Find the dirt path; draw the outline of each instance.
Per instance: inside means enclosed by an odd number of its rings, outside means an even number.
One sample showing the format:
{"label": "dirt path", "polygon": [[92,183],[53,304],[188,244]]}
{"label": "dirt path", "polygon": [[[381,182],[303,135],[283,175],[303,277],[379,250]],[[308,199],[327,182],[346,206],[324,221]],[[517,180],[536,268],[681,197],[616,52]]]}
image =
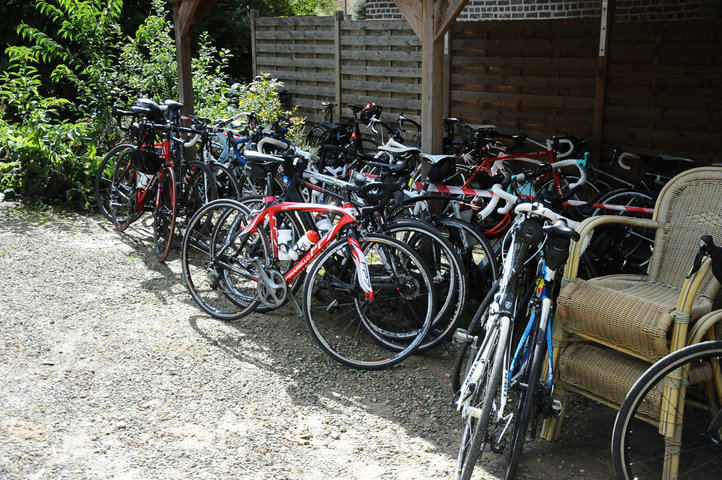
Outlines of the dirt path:
{"label": "dirt path", "polygon": [[[460,416],[449,405],[448,375],[453,360],[453,347],[442,348],[382,372],[358,372],[336,365],[313,344],[302,321],[289,308],[224,324],[197,311],[180,280],[177,252],[163,265],[153,258],[149,225],[141,221],[124,234],[116,233],[102,217],[28,209],[14,203],[0,203],[0,424],[0,479],[85,478],[167,479],[172,478],[325,479],[450,479],[458,446]],[[595,404],[580,401],[569,413],[560,442],[529,442],[518,478],[611,480],[608,449],[614,412]],[[484,479],[497,479],[502,460],[492,455],[484,466]]]}

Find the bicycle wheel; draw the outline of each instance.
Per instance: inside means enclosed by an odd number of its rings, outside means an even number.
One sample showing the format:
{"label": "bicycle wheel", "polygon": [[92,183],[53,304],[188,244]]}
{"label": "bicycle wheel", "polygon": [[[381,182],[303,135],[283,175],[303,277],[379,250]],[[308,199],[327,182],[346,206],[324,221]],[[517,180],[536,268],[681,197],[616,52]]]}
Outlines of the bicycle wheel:
{"label": "bicycle wheel", "polygon": [[[452,335],[458,324],[467,299],[466,284],[466,273],[462,263],[462,258],[451,243],[445,238],[443,234],[431,225],[416,219],[399,219],[384,225],[384,233],[389,235],[409,246],[420,255],[431,272],[436,292],[437,305],[430,330],[423,342],[418,347],[419,352],[427,351],[445,341]],[[412,340],[413,336],[403,336],[388,339],[392,342],[399,342],[395,348],[402,349],[407,341]]]}
{"label": "bicycle wheel", "polygon": [[[593,239],[584,261],[592,261],[592,272],[598,275],[602,275],[614,273],[630,273],[639,274],[645,272],[652,252],[654,241],[654,233],[643,228],[620,225],[603,225],[595,233],[597,240]],[[655,201],[651,196],[641,192],[626,190],[615,190],[600,197],[598,203],[631,207],[638,207],[653,208]],[[592,215],[605,214],[635,216],[651,216],[632,212],[622,212],[610,210],[596,209]]]}
{"label": "bicycle wheel", "polygon": [[254,311],[259,302],[258,295],[258,264],[264,265],[270,253],[266,234],[262,231],[249,235],[240,235],[241,230],[248,224],[252,216],[248,209],[235,201],[222,199],[211,202],[203,207],[191,218],[182,242],[181,259],[183,280],[191,295],[200,308],[212,316],[224,320],[234,320],[245,316]]}
{"label": "bicycle wheel", "polygon": [[112,177],[110,197],[108,202],[110,217],[118,231],[123,231],[133,222],[139,218],[143,211],[137,209],[137,200],[136,196],[137,188],[137,184],[139,172],[133,166],[130,160],[130,152],[133,150],[127,150],[121,158],[116,158],[115,166]]}
{"label": "bicycle wheel", "polygon": [[219,163],[211,163],[209,166],[211,170],[215,183],[216,198],[223,199],[228,199],[239,200],[241,197],[241,187],[238,181],[228,167]]}
{"label": "bicycle wheel", "polygon": [[[292,241],[294,245],[307,231],[297,213],[292,211],[290,212],[277,212],[276,217],[277,225],[286,224],[292,229]],[[239,202],[248,209],[253,214],[261,211],[265,206],[264,200],[266,197],[262,195],[256,196],[249,196],[242,198]],[[296,294],[303,284],[305,277],[305,271],[299,273],[287,287],[290,294]],[[280,260],[276,259],[276,265],[282,274],[286,273],[295,265],[295,261],[289,259],[285,260]],[[260,304],[256,310],[263,313],[272,309]],[[264,225],[264,232],[269,233],[268,225]],[[271,242],[269,237],[268,241],[270,246]]]}
{"label": "bicycle wheel", "polygon": [[154,246],[155,251],[158,261],[163,262],[167,257],[171,246],[175,228],[176,216],[176,189],[175,178],[173,170],[170,166],[164,166],[159,173],[158,178],[158,187],[155,206],[153,213],[153,224]]}
{"label": "bicycle wheel", "polygon": [[[616,417],[612,437],[612,456],[617,478],[626,480],[637,479],[717,479],[722,471],[722,409],[722,380],[719,373],[722,362],[722,341],[712,341],[692,345],[681,349],[663,358],[649,368],[637,381],[627,395]],[[669,409],[676,435],[666,438],[660,433],[659,418],[660,407],[663,398],[671,399],[673,395],[668,387],[674,383],[683,385],[679,402],[672,403]]]}
{"label": "bicycle wheel", "polygon": [[[306,323],[313,338],[325,353],[345,365],[361,369],[381,369],[400,362],[414,352],[430,328],[435,297],[433,282],[431,276],[422,259],[409,247],[390,237],[379,235],[367,235],[361,244],[370,276],[370,284],[375,296],[374,300],[367,299],[359,283],[355,264],[350,253],[347,239],[341,239],[328,246],[308,272],[303,294],[303,310]],[[391,350],[386,339],[400,335],[416,335],[401,351]]]}
{"label": "bicycle wheel", "polygon": [[[518,391],[517,408],[514,415],[507,461],[506,480],[511,480],[515,477],[529,426],[530,420],[534,420],[531,427],[533,437],[536,431],[536,421],[541,411],[540,400],[547,388],[547,382],[541,376],[544,363],[547,359],[547,339],[546,330],[548,326],[548,318],[537,318],[538,325],[534,325],[520,354],[520,359],[524,359],[512,381],[511,389]],[[541,306],[535,310],[535,314],[541,315]]]}
{"label": "bicycle wheel", "polygon": [[490,426],[491,417],[498,405],[496,397],[502,380],[503,366],[505,354],[505,348],[510,332],[510,322],[508,318],[500,318],[494,327],[486,334],[483,358],[475,362],[471,369],[480,369],[474,382],[474,389],[469,399],[463,403],[469,407],[469,412],[464,412],[465,420],[457,462],[455,478],[470,480],[479,457],[489,442],[487,431]]}
{"label": "bicycle wheel", "polygon": [[129,162],[129,155],[131,150],[135,148],[133,145],[123,144],[115,147],[110,150],[103,159],[98,168],[95,179],[95,197],[98,208],[104,217],[113,223],[114,220],[110,206],[113,190],[113,175],[115,171],[116,163]]}
{"label": "bicycle wheel", "polygon": [[201,207],[213,200],[217,199],[216,184],[214,177],[209,166],[204,163],[198,161],[194,161],[183,166],[181,176],[178,180],[179,189],[178,200],[178,215],[179,219],[178,224],[179,232],[184,232],[188,221]]}
{"label": "bicycle wheel", "polygon": [[329,129],[321,125],[315,125],[309,132],[306,136],[306,142],[308,146],[316,148],[320,148],[327,140]]}
{"label": "bicycle wheel", "polygon": [[[498,279],[500,274],[500,269],[495,251],[489,240],[470,224],[459,219],[446,218],[433,220],[433,225],[446,236],[459,253],[462,260],[462,265],[467,273],[468,291],[475,292],[474,299],[482,299],[494,281]],[[476,300],[469,303],[475,305]]]}

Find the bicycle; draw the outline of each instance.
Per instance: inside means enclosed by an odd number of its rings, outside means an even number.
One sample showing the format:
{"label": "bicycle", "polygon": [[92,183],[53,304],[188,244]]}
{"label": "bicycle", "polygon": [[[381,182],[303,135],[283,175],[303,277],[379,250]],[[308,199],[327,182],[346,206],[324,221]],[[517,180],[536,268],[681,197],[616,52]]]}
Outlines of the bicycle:
{"label": "bicycle", "polygon": [[[654,479],[717,478],[722,470],[722,341],[715,340],[688,345],[664,357],[649,367],[628,392],[617,414],[612,434],[611,449],[614,468],[618,479]],[[700,238],[700,249],[689,277],[699,270],[703,257],[712,257],[712,271],[718,281],[722,281],[722,247],[716,246],[710,236]]]}
{"label": "bicycle", "polygon": [[[215,198],[215,184],[210,168],[201,161],[185,162],[183,158],[183,150],[194,145],[194,141],[185,142],[176,135],[183,132],[194,133],[191,129],[180,127],[180,103],[167,99],[162,107],[149,99],[141,99],[127,111],[114,108],[114,116],[119,119],[126,115],[140,119],[132,126],[138,142],[131,148],[122,148],[123,155],[119,158],[113,157],[115,165],[111,179],[108,200],[109,214],[118,231],[123,231],[146,211],[153,211],[154,250],[159,261],[164,261],[169,253],[178,217],[190,216],[202,205]],[[167,121],[163,113],[164,109],[167,113]]]}
{"label": "bicycle", "polygon": [[[453,386],[458,388],[451,403],[460,411],[465,422],[454,477],[470,480],[480,455],[485,448],[499,452],[505,449],[507,433],[511,427],[506,479],[514,478],[529,424],[534,435],[539,417],[557,414],[559,407],[552,402],[551,327],[555,299],[560,287],[556,275],[567,259],[569,242],[579,235],[567,225],[567,220],[539,202],[519,202],[520,198],[498,184],[493,187],[492,200],[486,208],[486,215],[503,199],[506,203],[503,211],[513,208],[517,217],[509,230],[501,276],[480,306],[468,329],[455,331],[454,340],[462,345],[456,360],[452,377]],[[568,160],[540,167],[509,178],[510,184],[522,183],[528,178],[534,178],[545,171],[577,163]],[[516,407],[506,414],[506,409],[513,405],[511,392],[517,392]],[[584,170],[580,168],[580,182],[584,182]],[[514,335],[518,327],[525,327],[520,335]],[[542,377],[545,364],[548,372]]]}
{"label": "bicycle", "polygon": [[[262,211],[254,213],[240,203],[230,200],[219,200],[209,203],[194,216],[184,237],[181,254],[184,281],[192,297],[202,309],[216,318],[234,320],[248,315],[261,305],[269,309],[278,308],[288,300],[304,319],[315,342],[332,358],[353,368],[380,369],[398,363],[414,352],[430,328],[435,304],[435,289],[430,272],[417,253],[400,241],[384,235],[370,234],[359,237],[355,215],[350,208],[295,202],[277,202],[269,197]],[[307,231],[293,246],[291,237],[281,237],[281,220],[295,213],[330,216],[336,221],[330,230],[321,236],[314,230]],[[299,305],[287,287],[308,268],[303,293],[303,308]],[[357,189],[369,192],[380,186],[371,184]],[[287,262],[282,274],[280,262]],[[286,159],[286,165],[291,166],[294,160]]]}

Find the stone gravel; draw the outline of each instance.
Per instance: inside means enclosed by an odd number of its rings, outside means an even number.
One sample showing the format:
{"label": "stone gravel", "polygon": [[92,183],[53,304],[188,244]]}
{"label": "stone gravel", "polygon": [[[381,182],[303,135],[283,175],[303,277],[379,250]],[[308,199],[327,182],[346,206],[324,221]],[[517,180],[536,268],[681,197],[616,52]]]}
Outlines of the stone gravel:
{"label": "stone gravel", "polygon": [[[177,251],[163,265],[154,259],[149,215],[120,234],[101,216],[27,208],[17,203],[0,203],[0,479],[218,479],[448,479],[452,476],[461,424],[460,416],[450,405],[449,377],[455,350],[450,344],[380,372],[355,371],[334,363],[313,344],[303,321],[288,307],[233,322],[218,321],[198,311],[182,283]],[[606,480],[611,476],[607,450],[613,412],[594,404],[583,404],[571,415],[560,442],[533,441],[528,445],[518,478]],[[491,458],[480,468],[484,479],[497,479],[504,459]]]}

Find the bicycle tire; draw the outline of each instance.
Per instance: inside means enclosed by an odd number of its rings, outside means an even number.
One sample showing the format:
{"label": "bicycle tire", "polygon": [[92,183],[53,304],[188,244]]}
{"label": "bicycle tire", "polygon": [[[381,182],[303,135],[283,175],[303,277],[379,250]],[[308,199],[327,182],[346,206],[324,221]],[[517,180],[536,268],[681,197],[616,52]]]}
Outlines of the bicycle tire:
{"label": "bicycle tire", "polygon": [[137,190],[138,172],[132,164],[129,150],[127,159],[123,157],[122,161],[116,161],[111,183],[111,197],[109,201],[109,208],[112,221],[118,231],[122,232],[132,223],[142,215],[143,211],[137,208],[137,198],[136,194]]}
{"label": "bicycle tire", "polygon": [[[435,294],[430,273],[419,256],[411,249],[394,238],[382,235],[367,235],[360,244],[366,258],[371,280],[371,287],[376,295],[375,302],[368,301],[358,283],[355,264],[352,260],[346,238],[340,239],[328,246],[312,266],[308,273],[303,292],[303,310],[305,321],[313,339],[328,356],[351,368],[374,370],[388,367],[400,362],[412,354],[423,340],[431,325]],[[415,338],[400,351],[389,349],[376,334],[380,329],[398,333],[416,332]]]}
{"label": "bicycle tire", "polygon": [[[383,233],[390,235],[408,245],[421,255],[426,264],[430,269],[436,290],[436,309],[430,330],[418,348],[419,353],[430,350],[446,340],[452,335],[458,324],[465,306],[467,297],[466,275],[461,256],[448,239],[432,225],[417,219],[398,219],[384,225]],[[401,340],[399,344],[390,348],[403,349],[405,343],[403,338],[390,339],[393,342]]]}
{"label": "bicycle tire", "polygon": [[[606,244],[614,245],[614,249],[603,258],[609,263],[596,266],[594,272],[598,275],[617,273],[633,273],[638,274],[645,273],[652,252],[654,241],[654,233],[647,232],[644,228],[613,224],[601,226],[597,234],[612,237]],[[598,203],[624,206],[654,208],[655,201],[650,195],[637,191],[625,189],[618,189],[607,193],[599,198]],[[607,214],[649,217],[649,215],[628,212],[606,211],[602,209],[596,209],[592,215]],[[589,260],[589,254],[585,258]]]}
{"label": "bicycle tire", "polygon": [[263,231],[256,234],[241,236],[236,234],[253,218],[251,212],[237,201],[221,199],[209,203],[196,212],[190,220],[182,242],[181,253],[182,272],[183,280],[192,297],[201,309],[213,317],[228,321],[239,319],[253,312],[259,303],[257,295],[258,277],[256,259],[265,263],[270,251],[266,237]]}
{"label": "bicycle tire", "polygon": [[458,250],[465,270],[467,272],[468,286],[467,290],[481,294],[485,294],[491,286],[500,276],[500,266],[494,248],[488,239],[469,223],[457,218],[439,218],[433,219],[432,224],[443,233]]}
{"label": "bicycle tire", "polygon": [[241,200],[241,187],[238,181],[229,168],[222,164],[216,162],[209,164],[215,182],[216,198],[223,199]]}
{"label": "bicycle tire", "polygon": [[[290,211],[288,212],[280,212],[276,215],[277,225],[279,226],[284,222],[288,223],[292,231],[293,244],[304,235],[307,229],[297,215],[297,212]],[[238,201],[247,208],[253,214],[261,211],[266,205],[264,201],[266,197],[262,195],[255,195],[244,197]],[[290,294],[296,294],[303,284],[305,278],[306,272],[302,270],[287,287]],[[296,262],[289,260],[280,260],[276,259],[276,265],[281,273],[285,274],[294,266]],[[256,310],[261,313],[273,310],[263,305],[259,305]],[[268,234],[268,228],[264,229]]]}
{"label": "bicycle tire", "polygon": [[[682,437],[679,441],[679,469],[676,475],[671,472],[666,472],[673,478],[681,480],[692,478],[697,479],[718,478],[722,468],[722,456],[719,445],[722,440],[721,409],[722,400],[719,396],[719,369],[722,364],[722,341],[718,340],[690,345],[664,357],[651,366],[635,383],[626,396],[617,414],[613,429],[611,447],[614,468],[618,479],[661,479],[665,454],[664,438],[657,427],[642,419],[656,416],[652,411],[657,411],[659,400],[664,393],[664,387],[670,380],[668,376],[674,372],[689,372],[693,373],[682,378],[683,383],[689,381],[682,404],[684,411],[682,419],[677,417],[678,427],[682,429]],[[713,377],[706,385],[699,381],[709,374]],[[714,402],[710,405],[705,403],[709,398],[712,394]],[[717,410],[704,410],[713,405]],[[715,395],[714,384],[718,389]]]}
{"label": "bicycle tire", "polygon": [[107,153],[101,162],[96,173],[94,189],[96,203],[101,214],[112,223],[114,220],[110,210],[110,204],[113,188],[113,175],[117,161],[123,161],[124,156],[129,155],[131,150],[135,148],[132,144],[122,144],[114,147]]}
{"label": "bicycle tire", "polygon": [[[547,359],[547,339],[546,330],[549,326],[548,319],[538,319],[538,327],[534,329],[533,335],[530,335],[528,345],[533,346],[532,355],[526,359],[526,366],[522,366],[525,370],[518,382],[522,385],[519,389],[519,394],[516,412],[514,415],[507,459],[507,466],[505,476],[506,480],[513,480],[516,475],[532,413],[535,409],[534,418],[539,414],[537,400],[538,390],[543,389],[545,384],[540,383],[542,370],[544,363]],[[536,311],[541,312],[541,305]]]}
{"label": "bicycle tire", "polygon": [[477,388],[473,395],[475,408],[479,411],[478,419],[475,423],[471,414],[467,416],[462,435],[462,440],[457,461],[457,472],[462,480],[470,480],[477,462],[486,443],[487,431],[489,427],[494,402],[500,385],[507,341],[510,334],[510,322],[508,318],[500,318],[496,326],[487,335],[493,348],[493,354],[491,368],[486,369],[485,381],[479,381],[479,386],[483,385],[483,389]]}
{"label": "bicycle tire", "polygon": [[175,176],[173,170],[170,166],[163,166],[158,175],[158,187],[155,205],[153,212],[153,226],[154,248],[158,262],[164,262],[169,253],[173,238],[176,220],[176,189]]}

